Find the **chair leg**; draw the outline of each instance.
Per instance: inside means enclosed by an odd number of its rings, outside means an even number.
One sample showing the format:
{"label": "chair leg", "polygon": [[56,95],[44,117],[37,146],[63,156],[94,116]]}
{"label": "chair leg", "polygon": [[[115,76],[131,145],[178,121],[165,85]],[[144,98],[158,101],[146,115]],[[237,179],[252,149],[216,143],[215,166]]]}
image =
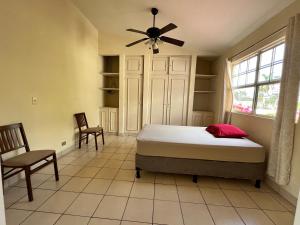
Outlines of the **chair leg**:
{"label": "chair leg", "polygon": [[30,167],[26,167],[25,170],[25,175],[27,188],[28,198],[29,201],[33,201],[33,195],[31,181]]}
{"label": "chair leg", "polygon": [[261,186],[261,179],[260,181],[259,179],[255,181],[255,187],[259,189]]}
{"label": "chair leg", "polygon": [[59,181],[59,176],[58,172],[57,159],[56,154],[54,154],[53,157],[54,170],[55,174],[55,180],[58,181]]}
{"label": "chair leg", "polygon": [[102,128],[102,138],[103,146],[105,143],[104,136],[104,132]]}
{"label": "chair leg", "polygon": [[193,183],[197,183],[198,180],[198,176],[197,175],[193,175],[192,178]]}
{"label": "chair leg", "polygon": [[81,143],[82,135],[83,134],[79,133],[79,149],[81,149]]}
{"label": "chair leg", "polygon": [[86,144],[88,144],[89,134],[87,134],[86,139]]}
{"label": "chair leg", "polygon": [[96,150],[98,150],[97,138],[97,134],[95,132],[94,134],[95,142]]}
{"label": "chair leg", "polygon": [[4,196],[4,170],[2,165],[1,164],[1,168],[2,182],[2,186],[3,188],[2,187],[3,194]]}

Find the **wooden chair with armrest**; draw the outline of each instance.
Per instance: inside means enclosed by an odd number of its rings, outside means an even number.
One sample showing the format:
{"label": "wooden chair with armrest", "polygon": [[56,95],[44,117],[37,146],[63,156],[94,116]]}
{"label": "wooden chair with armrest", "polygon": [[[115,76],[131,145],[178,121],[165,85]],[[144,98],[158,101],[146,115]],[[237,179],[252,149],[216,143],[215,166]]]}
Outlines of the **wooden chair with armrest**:
{"label": "wooden chair with armrest", "polygon": [[81,141],[85,139],[86,139],[86,144],[88,144],[88,142],[89,134],[94,135],[95,141],[96,150],[98,150],[98,147],[97,138],[100,134],[102,137],[102,141],[103,145],[105,144],[104,137],[104,132],[102,127],[89,127],[88,124],[85,113],[83,111],[82,113],[78,113],[74,114],[79,130],[79,148],[81,148]]}
{"label": "wooden chair with armrest", "polygon": [[[31,182],[31,175],[37,171],[51,163],[55,164],[54,165],[54,170],[56,181],[58,181],[59,177],[57,164],[57,160],[55,150],[37,150],[31,151],[29,146],[22,123],[13,124],[2,126],[0,126],[0,149],[1,167],[2,179],[3,181],[23,171],[25,172],[25,176],[29,201],[33,201],[33,196]],[[24,148],[26,152],[10,158],[3,160],[3,155],[16,151]],[[33,168],[31,167],[37,166],[37,167]],[[5,168],[8,171],[4,171]]]}

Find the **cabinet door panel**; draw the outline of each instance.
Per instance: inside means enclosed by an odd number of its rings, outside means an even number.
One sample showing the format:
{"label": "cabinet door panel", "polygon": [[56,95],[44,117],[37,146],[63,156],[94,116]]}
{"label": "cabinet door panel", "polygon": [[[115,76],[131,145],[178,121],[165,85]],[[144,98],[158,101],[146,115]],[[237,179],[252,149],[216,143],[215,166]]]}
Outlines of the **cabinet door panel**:
{"label": "cabinet door panel", "polygon": [[141,105],[142,99],[141,100],[142,90],[142,78],[139,76],[135,76],[133,77],[127,77],[126,80],[126,132],[137,132],[140,130],[141,126],[141,111],[142,103]]}
{"label": "cabinet door panel", "polygon": [[189,73],[189,67],[190,69],[189,61],[190,63],[189,57],[180,56],[176,57],[178,56],[174,57],[170,57],[170,65],[169,74],[176,75],[188,75]]}
{"label": "cabinet door panel", "polygon": [[118,130],[118,109],[114,108],[109,108],[109,132],[117,132]]}
{"label": "cabinet door panel", "polygon": [[150,124],[166,124],[166,117],[167,97],[167,91],[168,79],[164,77],[153,77],[151,80],[151,86],[150,95],[151,93],[150,100]]}
{"label": "cabinet door panel", "polygon": [[99,123],[101,124],[99,124],[103,129],[106,132],[110,131],[109,130],[109,119],[108,108],[100,108],[99,113]]}
{"label": "cabinet door panel", "polygon": [[169,78],[169,91],[168,112],[168,124],[173,125],[186,125],[187,107],[188,79],[184,77],[173,77]]}
{"label": "cabinet door panel", "polygon": [[126,74],[142,74],[143,72],[143,65],[142,61],[143,61],[141,56],[129,56],[131,57],[126,57]]}
{"label": "cabinet door panel", "polygon": [[151,69],[152,75],[164,75],[168,74],[168,57],[153,57],[152,63],[152,67]]}

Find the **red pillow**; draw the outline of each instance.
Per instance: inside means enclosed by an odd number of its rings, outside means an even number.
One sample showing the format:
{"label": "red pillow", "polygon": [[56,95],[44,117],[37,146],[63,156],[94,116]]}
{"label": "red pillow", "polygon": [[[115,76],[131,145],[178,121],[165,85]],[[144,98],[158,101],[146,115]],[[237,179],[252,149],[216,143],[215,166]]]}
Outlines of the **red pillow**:
{"label": "red pillow", "polygon": [[214,125],[209,125],[205,130],[212,134],[216,137],[225,138],[238,138],[247,137],[248,135],[246,132],[233,125],[227,124],[212,124]]}

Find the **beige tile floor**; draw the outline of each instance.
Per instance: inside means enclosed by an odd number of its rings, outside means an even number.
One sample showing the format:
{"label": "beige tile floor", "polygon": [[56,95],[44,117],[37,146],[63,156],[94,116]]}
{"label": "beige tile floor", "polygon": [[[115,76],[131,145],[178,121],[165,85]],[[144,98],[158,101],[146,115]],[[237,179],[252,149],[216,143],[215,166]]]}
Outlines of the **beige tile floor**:
{"label": "beige tile floor", "polygon": [[83,145],[82,150],[76,149],[59,159],[60,181],[55,183],[52,164],[31,177],[34,189],[34,202],[28,202],[24,180],[5,190],[5,200],[7,223],[9,225],[21,224],[36,225],[132,225],[162,224],[173,225],[292,225],[295,208],[288,202],[265,185],[260,189],[254,188],[252,182],[241,180],[235,180],[205,177],[200,177],[197,184],[193,183],[190,176],[155,173],[142,171],[140,180],[135,178],[134,163],[136,147],[135,137],[128,137],[106,136],[106,145],[96,152],[92,142],[88,145]]}

